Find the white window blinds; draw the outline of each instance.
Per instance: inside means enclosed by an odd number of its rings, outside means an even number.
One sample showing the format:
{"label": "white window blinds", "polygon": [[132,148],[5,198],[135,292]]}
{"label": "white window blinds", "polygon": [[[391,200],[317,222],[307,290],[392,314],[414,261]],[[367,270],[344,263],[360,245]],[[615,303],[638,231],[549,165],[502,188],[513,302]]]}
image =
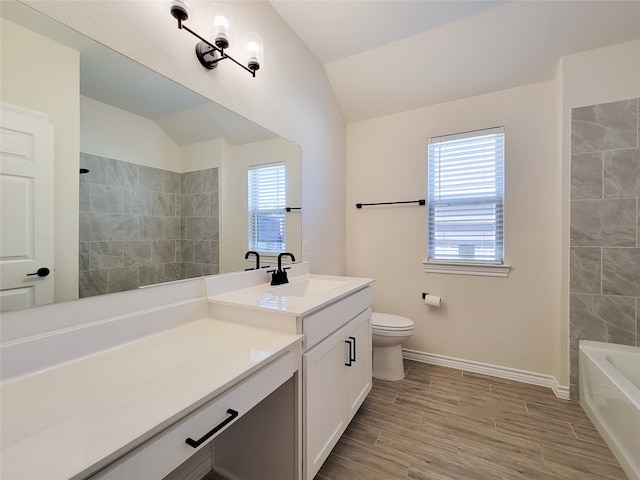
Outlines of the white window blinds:
{"label": "white window blinds", "polygon": [[285,167],[283,163],[268,164],[251,166],[248,171],[248,214],[249,250],[254,250],[263,253],[280,253],[286,251],[286,220],[285,216],[286,194],[286,184]]}
{"label": "white window blinds", "polygon": [[429,139],[428,158],[428,261],[457,261],[465,263],[503,264],[503,245],[504,155],[504,127],[483,130]]}

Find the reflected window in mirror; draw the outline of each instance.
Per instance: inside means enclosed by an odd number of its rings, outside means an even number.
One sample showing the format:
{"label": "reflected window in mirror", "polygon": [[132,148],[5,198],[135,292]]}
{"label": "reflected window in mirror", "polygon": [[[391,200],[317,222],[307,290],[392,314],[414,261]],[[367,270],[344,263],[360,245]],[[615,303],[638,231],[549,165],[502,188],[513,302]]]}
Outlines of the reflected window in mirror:
{"label": "reflected window in mirror", "polygon": [[248,204],[249,234],[248,249],[265,254],[277,254],[286,251],[286,219],[285,215],[286,199],[286,174],[284,162],[250,166],[248,172]]}

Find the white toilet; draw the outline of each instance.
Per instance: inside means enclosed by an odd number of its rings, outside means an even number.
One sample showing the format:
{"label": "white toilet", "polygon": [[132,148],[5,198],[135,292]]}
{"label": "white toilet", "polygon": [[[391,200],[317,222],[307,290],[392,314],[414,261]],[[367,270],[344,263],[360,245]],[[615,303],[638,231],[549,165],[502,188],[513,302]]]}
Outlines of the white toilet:
{"label": "white toilet", "polygon": [[402,354],[402,350],[401,343],[405,341],[412,335],[414,328],[414,322],[407,318],[396,315],[383,313],[372,313],[372,320],[373,371],[373,377],[385,380],[402,380],[405,375]]}

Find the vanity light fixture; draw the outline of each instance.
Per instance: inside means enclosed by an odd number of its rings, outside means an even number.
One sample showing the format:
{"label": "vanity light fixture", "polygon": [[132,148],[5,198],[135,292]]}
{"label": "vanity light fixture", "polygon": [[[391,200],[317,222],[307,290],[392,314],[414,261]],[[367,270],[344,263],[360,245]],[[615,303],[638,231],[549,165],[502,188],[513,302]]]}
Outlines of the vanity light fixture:
{"label": "vanity light fixture", "polygon": [[202,65],[208,69],[214,69],[220,60],[229,59],[247,71],[255,78],[255,73],[263,64],[263,39],[259,34],[251,32],[243,35],[246,60],[246,66],[229,55],[224,51],[230,46],[233,29],[233,21],[231,11],[227,6],[220,4],[213,4],[210,9],[212,22],[214,30],[213,40],[210,42],[183,24],[188,19],[190,11],[188,3],[184,0],[171,0],[170,5],[171,15],[178,20],[178,28],[185,30],[200,40],[196,45],[195,49],[196,55]]}

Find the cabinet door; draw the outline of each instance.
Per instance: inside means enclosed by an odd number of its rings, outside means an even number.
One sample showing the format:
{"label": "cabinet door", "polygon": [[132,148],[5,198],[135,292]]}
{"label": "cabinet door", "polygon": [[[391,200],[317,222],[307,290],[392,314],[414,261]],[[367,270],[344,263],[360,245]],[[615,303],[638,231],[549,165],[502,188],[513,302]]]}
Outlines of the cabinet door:
{"label": "cabinet door", "polygon": [[330,453],[333,447],[346,427],[346,414],[345,410],[347,389],[346,380],[345,364],[348,359],[346,339],[348,328],[343,327],[303,355],[304,389],[304,397],[305,401],[304,416],[305,446],[304,477],[311,480],[320,468]]}
{"label": "cabinet door", "polygon": [[372,386],[372,348],[371,325],[371,309],[367,309],[351,321],[347,326],[347,330],[348,339],[353,345],[350,349],[352,356],[355,360],[351,362],[351,366],[347,367],[348,394],[347,399],[348,405],[347,420],[350,421],[370,391]]}

